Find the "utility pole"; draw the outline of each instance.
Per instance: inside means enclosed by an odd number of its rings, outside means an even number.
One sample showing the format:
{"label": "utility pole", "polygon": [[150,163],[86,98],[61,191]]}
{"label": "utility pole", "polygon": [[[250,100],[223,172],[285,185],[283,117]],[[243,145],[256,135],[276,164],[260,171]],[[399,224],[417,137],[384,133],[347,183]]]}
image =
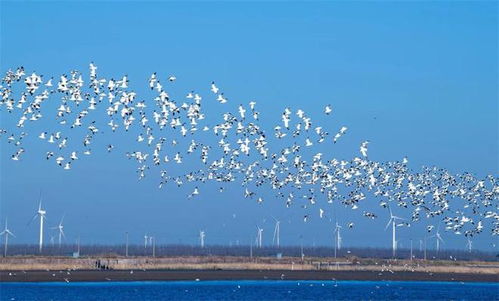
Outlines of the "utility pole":
{"label": "utility pole", "polygon": [[304,256],[303,245],[303,239],[301,235],[300,234],[300,238],[301,252],[301,257],[302,261],[304,260]]}
{"label": "utility pole", "polygon": [[427,258],[427,240],[425,236],[424,245],[424,259],[426,262]]}
{"label": "utility pole", "polygon": [[411,247],[410,252],[410,259],[412,262],[413,258],[413,241],[411,238],[410,243]]}
{"label": "utility pole", "polygon": [[334,257],[336,261],[337,255],[337,251],[338,239],[337,234],[338,228],[334,229],[337,231],[333,232],[334,236],[334,241],[333,239],[334,247]]}
{"label": "utility pole", "polygon": [[253,257],[253,252],[252,239],[250,239],[250,259],[254,258]]}
{"label": "utility pole", "polygon": [[126,232],[126,245],[125,256],[128,257],[128,232]]}

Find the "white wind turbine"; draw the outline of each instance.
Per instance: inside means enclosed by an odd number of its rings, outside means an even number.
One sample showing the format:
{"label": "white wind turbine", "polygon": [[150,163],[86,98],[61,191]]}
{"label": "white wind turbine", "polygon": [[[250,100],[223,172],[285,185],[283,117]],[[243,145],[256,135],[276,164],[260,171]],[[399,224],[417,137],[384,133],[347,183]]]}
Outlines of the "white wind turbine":
{"label": "white wind turbine", "polygon": [[274,231],[273,240],[273,244],[277,246],[278,249],[280,246],[280,221],[273,217],[276,222]]}
{"label": "white wind turbine", "polygon": [[205,231],[201,230],[199,233],[200,244],[201,248],[204,248],[205,244]]}
{"label": "white wind turbine", "polygon": [[148,238],[149,238],[147,234],[145,234],[144,237],[144,248],[147,248]]}
{"label": "white wind turbine", "polygon": [[472,249],[472,240],[468,237],[467,236],[467,241],[466,246],[468,249],[469,253],[471,253]]}
{"label": "white wind turbine", "polygon": [[392,226],[392,256],[395,257],[397,247],[396,232],[396,220],[404,220],[403,218],[393,215],[391,208],[388,206],[390,213],[390,218],[385,228],[385,232],[387,230],[391,222]]}
{"label": "white wind turbine", "polygon": [[335,238],[335,259],[337,256],[337,250],[338,252],[341,248],[341,246],[342,238],[340,233],[342,226],[340,226],[336,221],[335,230],[334,228]]}
{"label": "white wind turbine", "polygon": [[257,232],[256,243],[258,247],[258,248],[262,248],[262,240],[263,232],[263,228],[260,228],[258,225],[257,228]]}
{"label": "white wind turbine", "polygon": [[30,222],[30,223],[34,220],[35,220],[38,215],[40,218],[40,224],[39,243],[39,249],[40,253],[42,251],[43,243],[43,228],[46,212],[46,211],[42,209],[42,205],[41,198],[40,196],[39,207],[37,213],[35,213],[35,214]]}
{"label": "white wind turbine", "polygon": [[5,226],[4,230],[0,233],[0,236],[3,235],[5,236],[4,247],[4,257],[8,256],[7,255],[8,241],[8,236],[10,235],[14,237],[16,236],[8,229],[7,224],[7,218],[5,221]]}
{"label": "white wind turbine", "polygon": [[439,231],[440,225],[440,223],[437,228],[437,230],[435,234],[435,235],[431,236],[431,237],[435,237],[436,241],[436,250],[437,254],[438,254],[440,247],[440,242],[444,243],[444,241],[441,236]]}
{"label": "white wind turbine", "polygon": [[53,229],[57,229],[58,231],[58,245],[60,249],[62,241],[63,236],[65,239],[65,235],[63,229],[64,228],[63,225],[64,215],[61,219],[60,223],[55,227],[50,228]]}

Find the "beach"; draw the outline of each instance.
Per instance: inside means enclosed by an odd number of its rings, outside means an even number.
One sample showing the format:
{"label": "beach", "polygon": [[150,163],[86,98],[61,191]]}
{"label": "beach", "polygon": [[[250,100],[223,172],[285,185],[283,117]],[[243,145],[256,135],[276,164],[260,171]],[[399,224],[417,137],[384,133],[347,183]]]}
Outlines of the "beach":
{"label": "beach", "polygon": [[428,262],[403,260],[395,261],[376,259],[352,261],[340,260],[333,262],[327,259],[302,261],[298,258],[284,258],[280,260],[273,258],[264,258],[252,259],[241,257],[175,257],[155,258],[149,257],[127,258],[100,258],[96,257],[86,258],[18,257],[0,259],[0,282],[80,281],[131,281],[232,280],[361,280],[378,281],[382,280],[393,281],[446,281],[469,282],[499,282],[499,266],[492,262],[426,261]]}

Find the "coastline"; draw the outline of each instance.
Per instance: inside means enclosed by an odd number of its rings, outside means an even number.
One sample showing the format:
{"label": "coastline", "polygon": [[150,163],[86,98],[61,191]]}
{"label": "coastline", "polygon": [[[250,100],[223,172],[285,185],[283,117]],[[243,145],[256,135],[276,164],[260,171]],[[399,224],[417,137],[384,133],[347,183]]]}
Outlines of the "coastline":
{"label": "coastline", "polygon": [[0,282],[97,282],[120,281],[198,281],[221,280],[325,280],[329,281],[338,280],[379,281],[431,281],[468,282],[486,282],[499,283],[499,274],[471,273],[434,273],[399,271],[345,271],[299,270],[84,270],[62,271],[32,270],[30,271],[0,271]]}
{"label": "coastline", "polygon": [[497,262],[463,261],[449,261],[395,260],[370,258],[358,259],[311,258],[304,260],[294,257],[284,257],[280,259],[269,257],[252,258],[224,256],[144,257],[106,257],[102,256],[75,258],[66,257],[28,256],[0,258],[0,282],[74,282],[139,281],[171,281],[240,280],[330,280],[389,281],[443,281],[466,282],[488,282],[499,283],[499,266]]}

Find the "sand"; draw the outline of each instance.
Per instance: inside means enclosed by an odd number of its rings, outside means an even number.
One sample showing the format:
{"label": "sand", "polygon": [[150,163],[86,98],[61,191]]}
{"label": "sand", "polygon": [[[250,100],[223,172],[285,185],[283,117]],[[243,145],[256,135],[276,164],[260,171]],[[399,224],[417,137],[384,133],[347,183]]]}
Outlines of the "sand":
{"label": "sand", "polygon": [[73,281],[143,281],[202,280],[329,280],[396,280],[490,282],[499,282],[499,267],[497,262],[441,261],[418,261],[375,259],[348,260],[344,258],[334,262],[332,258],[313,258],[303,261],[299,258],[287,257],[278,260],[270,257],[260,257],[251,259],[243,257],[220,256],[216,257],[190,256],[180,257],[88,257],[80,258],[37,256],[0,257],[0,282]]}

